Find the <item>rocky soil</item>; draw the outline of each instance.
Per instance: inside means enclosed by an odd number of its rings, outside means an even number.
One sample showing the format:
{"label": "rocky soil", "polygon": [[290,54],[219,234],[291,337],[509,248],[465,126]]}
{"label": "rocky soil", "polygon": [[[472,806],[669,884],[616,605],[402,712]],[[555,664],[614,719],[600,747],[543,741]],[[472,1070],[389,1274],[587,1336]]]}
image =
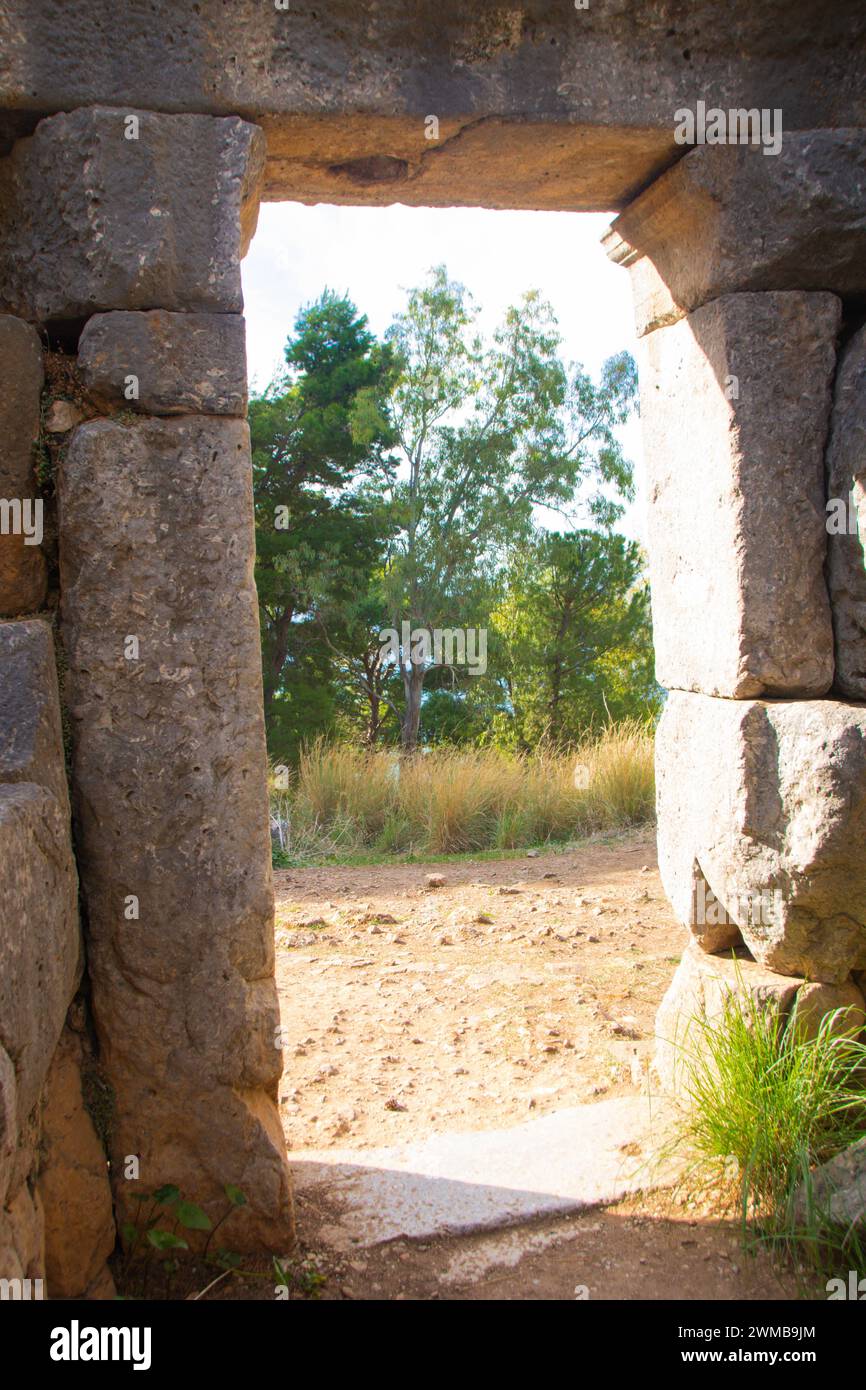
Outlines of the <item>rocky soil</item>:
{"label": "rocky soil", "polygon": [[[286,1061],[280,1103],[289,1148],[379,1146],[420,1138],[434,1131],[500,1128],[563,1107],[638,1090],[652,1054],[655,1013],[685,943],[659,885],[652,838],[645,833],[596,842],[576,850],[501,860],[363,867],[331,867],[277,872],[277,973]],[[442,887],[426,886],[430,874],[443,880]]]}

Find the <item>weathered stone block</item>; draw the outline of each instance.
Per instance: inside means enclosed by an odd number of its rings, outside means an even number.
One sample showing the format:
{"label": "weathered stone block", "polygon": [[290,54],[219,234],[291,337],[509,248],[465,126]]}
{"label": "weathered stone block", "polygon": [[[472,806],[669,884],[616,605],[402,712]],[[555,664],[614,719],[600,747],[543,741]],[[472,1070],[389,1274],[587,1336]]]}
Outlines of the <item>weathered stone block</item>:
{"label": "weathered stone block", "polygon": [[62,1033],[46,1081],[43,1102],[43,1128],[38,1186],[45,1217],[45,1264],[48,1297],[71,1298],[86,1297],[93,1286],[112,1282],[104,1264],[115,1246],[115,1231],[106,1157],[83,1101],[81,1079],[81,1042],[67,1026]]}
{"label": "weathered stone block", "polygon": [[691,928],[695,863],[757,961],[775,972],[835,984],[844,982],[851,971],[866,968],[866,706],[830,701],[731,701],[672,691],[657,730],[656,751],[659,864],[663,883],[680,922]]}
{"label": "weathered stone block", "polygon": [[[632,266],[638,334],[644,334],[732,291],[827,290],[842,296],[866,293],[866,130],[850,129],[784,132],[780,154],[766,157],[760,145],[705,145],[694,148],[639,195],[614,222],[603,240],[610,256],[619,263]],[[640,264],[641,257],[652,263],[652,269]]]}
{"label": "weathered stone block", "polygon": [[773,973],[744,955],[708,955],[694,942],[689,942],[656,1016],[656,1047],[653,1064],[663,1089],[674,1093],[688,1090],[691,1065],[706,1057],[706,1023],[715,1028],[722,1022],[729,999],[738,1000],[745,1012],[754,1007],[774,1013],[780,1020],[780,1036],[785,1027],[798,1026],[801,1037],[814,1037],[822,1018],[840,1009],[846,1010],[846,1027],[856,1028],[866,1016],[863,994],[850,980],[838,985],[809,985],[794,977]]}
{"label": "weathered stone block", "polygon": [[855,699],[866,699],[866,482],[866,328],[861,328],[848,344],[840,360],[836,380],[827,458],[827,493],[832,505],[828,512],[828,583],[835,638],[836,689],[842,694]]}
{"label": "weathered stone block", "polygon": [[0,623],[0,783],[32,782],[52,791],[62,812],[68,814],[69,803],[62,738],[61,719],[52,631],[47,622],[37,619],[27,621]]}
{"label": "weathered stone block", "polygon": [[801,1036],[805,1038],[816,1038],[823,1021],[831,1014],[837,1014],[829,1027],[833,1034],[851,1033],[860,1034],[866,1024],[866,1003],[861,989],[852,979],[840,984],[833,985],[817,982],[808,982],[801,985],[796,995],[796,1012],[788,1026],[796,1026]]}
{"label": "weathered stone block", "polygon": [[[40,397],[43,381],[42,353],[38,334],[29,324],[8,315],[0,315],[0,496],[5,514],[5,504],[31,502],[36,498],[33,449],[39,433]],[[0,618],[38,610],[44,602],[46,587],[46,564],[40,545],[29,542],[21,532],[11,533],[12,512],[0,518]]]}
{"label": "weathered stone block", "polygon": [[[120,407],[152,415],[205,414],[245,417],[247,402],[245,328],[242,316],[225,314],[183,314],[157,310],[148,313],[118,312],[93,316],[87,323],[79,341],[78,363],[83,383],[94,400],[109,408]],[[134,395],[130,394],[129,375],[135,376]]]}
{"label": "weathered stone block", "polygon": [[0,786],[0,922],[0,1043],[13,1060],[16,1074],[19,1126],[24,1124],[38,1097],[80,975],[80,948],[77,909],[77,881],[70,847],[68,815],[51,792],[30,782]]}
{"label": "weathered stone block", "polygon": [[234,1249],[246,1241],[284,1250],[290,1229],[289,1177],[275,1098],[282,1057],[275,1044],[278,1017],[274,980],[272,893],[257,600],[253,580],[254,541],[248,428],[244,422],[186,416],[177,420],[91,421],[76,430],[59,476],[64,641],[69,662],[68,697],[74,737],[74,800],[81,874],[89,916],[88,958],[101,1059],[117,1099],[113,1135],[117,1201],[127,1210],[135,1187],[122,1178],[124,1156],[140,1155],[140,1191],[171,1182],[215,1212],[224,1208],[223,1184],[236,1182],[250,1202],[225,1231]]}
{"label": "weathered stone block", "polygon": [[657,678],[663,686],[737,698],[761,695],[821,695],[830,688],[833,674],[833,638],[823,567],[826,547],[823,458],[841,304],[833,295],[790,293],[728,295],[642,341],[641,405],[649,499],[648,533]]}
{"label": "weathered stone block", "polygon": [[32,1193],[26,1184],[22,1184],[0,1212],[0,1278],[43,1280],[42,1294],[32,1283],[29,1293],[21,1296],[34,1298],[45,1296],[44,1279],[44,1244],[43,1213],[37,1192]]}
{"label": "weathered stone block", "polygon": [[0,1043],[14,1063],[17,1132],[8,1183],[19,1187],[29,1167],[27,1133],[33,1110],[80,974],[80,944],[77,909],[77,880],[71,848],[69,810],[52,633],[45,621],[0,624],[0,923]]}
{"label": "weathered stone block", "polygon": [[[794,1217],[800,1226],[806,1229],[831,1226],[848,1233],[854,1228],[866,1228],[866,1135],[818,1168],[798,1190],[794,1207]],[[855,1287],[852,1292],[845,1282],[840,1292],[842,1297],[862,1298],[858,1286],[858,1274],[853,1274]],[[832,1279],[827,1286],[828,1292],[837,1281]]]}
{"label": "weathered stone block", "polygon": [[32,136],[18,142],[0,170],[0,305],[35,321],[81,318],[103,309],[167,309],[237,313],[242,306],[239,263],[254,229],[264,160],[264,138],[259,128],[234,117],[160,114],[123,108],[87,107],[43,119]]}

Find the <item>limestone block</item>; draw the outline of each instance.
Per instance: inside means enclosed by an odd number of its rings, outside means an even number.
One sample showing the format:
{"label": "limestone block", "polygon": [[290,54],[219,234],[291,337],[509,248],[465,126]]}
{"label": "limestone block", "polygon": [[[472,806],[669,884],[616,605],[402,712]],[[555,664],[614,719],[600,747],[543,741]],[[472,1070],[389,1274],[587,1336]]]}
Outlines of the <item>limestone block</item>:
{"label": "limestone block", "polygon": [[[4,503],[32,501],[36,498],[33,447],[39,433],[40,397],[43,381],[43,370],[40,340],[34,328],[19,319],[0,314],[0,498]],[[29,543],[24,534],[11,532],[11,522],[0,521],[0,618],[37,611],[45,601],[46,567],[43,553],[39,545]]]}
{"label": "limestone block", "polygon": [[0,783],[33,782],[53,792],[61,810],[68,815],[69,808],[53,638],[50,626],[44,620],[34,620],[0,623]]}
{"label": "limestone block", "polygon": [[50,792],[30,782],[0,786],[0,931],[0,1042],[15,1063],[19,1125],[23,1124],[38,1097],[80,975],[80,949],[77,910],[77,882],[70,846],[68,817]]}
{"label": "limestone block", "polygon": [[779,155],[765,155],[760,145],[697,145],[638,196],[614,222],[603,241],[612,259],[632,267],[638,335],[642,335],[732,291],[827,290],[842,296],[866,293],[866,130],[848,129],[784,132]]}
{"label": "limestone block", "polygon": [[866,328],[861,328],[848,344],[840,360],[836,380],[827,457],[827,495],[832,504],[828,511],[828,583],[835,637],[836,687],[841,694],[859,700],[866,699],[866,516]]}
{"label": "limestone block", "polygon": [[[27,1184],[23,1184],[9,1201],[0,1216],[0,1252],[7,1250],[12,1252],[11,1273],[7,1275],[0,1266],[0,1277],[24,1277],[32,1280],[44,1278],[44,1221],[42,1207],[37,1193],[31,1191]],[[38,1296],[34,1290],[30,1296]]]}
{"label": "limestone block", "polygon": [[43,1103],[43,1129],[38,1187],[45,1216],[45,1264],[48,1296],[55,1298],[82,1298],[97,1281],[112,1280],[104,1265],[115,1245],[115,1231],[106,1156],[83,1101],[81,1079],[81,1042],[75,1033],[67,1027],[62,1034],[46,1080]]}
{"label": "limestone block", "polygon": [[833,637],[823,568],[826,548],[823,459],[841,304],[833,295],[786,292],[726,296],[642,340],[640,366],[642,415],[649,499],[648,533],[657,678],[663,686],[741,699],[758,695],[822,695],[830,688],[833,674]]}
{"label": "limestone block", "polygon": [[232,116],[177,115],[93,106],[45,118],[31,136],[17,143],[0,171],[0,305],[33,320],[77,319],[105,309],[165,309],[238,313],[242,306],[239,262],[254,229],[264,160],[264,138],[259,128]]}
{"label": "limestone block", "polygon": [[679,920],[690,928],[695,863],[756,960],[775,972],[836,984],[844,983],[851,971],[866,968],[866,706],[834,701],[730,701],[674,691],[669,696],[657,731],[656,752],[659,864],[663,883]]}
{"label": "limestone block", "polygon": [[801,1037],[815,1037],[821,1019],[837,1010],[846,1010],[844,1024],[840,1015],[834,1030],[855,1029],[866,1017],[866,1005],[861,991],[849,980],[837,985],[803,983],[800,979],[767,970],[744,954],[711,955],[704,952],[694,940],[686,948],[673,979],[663,999],[656,1018],[656,1046],[653,1064],[663,1089],[674,1093],[688,1091],[690,1067],[706,1053],[707,1036],[703,1025],[719,1026],[730,998],[740,1000],[745,1011],[754,1006],[778,1015],[781,1030],[797,1025]]}
{"label": "limestone block", "polygon": [[[794,1208],[795,1219],[804,1227],[810,1227],[816,1222],[823,1226],[830,1225],[849,1231],[852,1227],[866,1227],[866,1137],[863,1137],[821,1166],[811,1175],[808,1186],[804,1183],[798,1191]],[[849,1296],[858,1297],[859,1289]]]}
{"label": "limestone block", "polygon": [[[147,313],[119,312],[97,315],[89,320],[79,340],[78,363],[83,383],[93,399],[108,408],[119,407],[151,415],[205,414],[245,417],[247,401],[245,334],[243,317],[229,314],[183,314],[157,310]],[[135,375],[135,395],[130,395],[129,375]]]}
{"label": "limestone block", "polygon": [[133,1188],[122,1177],[124,1157],[140,1156],[140,1191],[173,1182],[189,1197],[222,1214],[226,1182],[242,1187],[250,1203],[225,1231],[233,1249],[246,1241],[284,1250],[290,1229],[289,1179],[275,1098],[282,1058],[274,1044],[278,1018],[274,981],[273,912],[257,600],[253,580],[254,542],[248,429],[245,422],[186,415],[178,420],[90,421],[76,430],[59,477],[64,640],[69,664],[67,688],[74,743],[73,797],[79,860],[89,919],[88,957],[101,1061],[116,1098],[112,1153],[120,1210],[129,1210]]}
{"label": "limestone block", "polygon": [[[807,982],[800,986],[796,999],[796,1025],[803,1037],[810,1038],[817,1036],[821,1024],[828,1014],[841,1010],[829,1029],[833,1034],[850,1033],[861,1033],[866,1021],[866,1007],[862,990],[852,979],[837,985],[832,985],[816,982]],[[789,1026],[794,1026],[793,1019]]]}

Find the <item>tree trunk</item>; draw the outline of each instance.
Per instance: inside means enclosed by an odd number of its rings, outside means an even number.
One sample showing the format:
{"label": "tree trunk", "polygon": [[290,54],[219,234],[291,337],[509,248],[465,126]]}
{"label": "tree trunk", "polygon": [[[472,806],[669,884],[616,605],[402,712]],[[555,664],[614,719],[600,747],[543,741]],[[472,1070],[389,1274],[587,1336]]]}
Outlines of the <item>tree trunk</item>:
{"label": "tree trunk", "polygon": [[265,663],[263,699],[266,721],[286,662],[293,609],[284,612],[270,627],[271,642]]}
{"label": "tree trunk", "polygon": [[405,701],[405,708],[401,732],[402,749],[404,753],[414,753],[418,744],[423,686],[426,672],[423,664],[411,663],[408,667],[404,665],[402,672]]}
{"label": "tree trunk", "polygon": [[369,691],[368,696],[369,709],[365,739],[366,746],[370,749],[374,748],[377,742],[381,723],[381,703],[377,694]]}

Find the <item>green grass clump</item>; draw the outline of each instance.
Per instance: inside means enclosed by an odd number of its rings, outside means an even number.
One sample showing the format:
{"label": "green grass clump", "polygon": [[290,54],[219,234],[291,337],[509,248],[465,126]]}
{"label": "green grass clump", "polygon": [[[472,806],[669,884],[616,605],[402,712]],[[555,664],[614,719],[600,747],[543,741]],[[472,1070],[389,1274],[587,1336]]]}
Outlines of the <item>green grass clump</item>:
{"label": "green grass clump", "polygon": [[745,1235],[826,1273],[863,1265],[863,1231],[838,1229],[813,1195],[813,1176],[816,1169],[866,1134],[866,1046],[861,1035],[862,1018],[838,1009],[826,1015],[817,1027],[798,1024],[796,1009],[789,1020],[745,990],[730,994],[719,1019],[693,1019],[683,1075],[686,1103],[680,1136],[692,1158],[691,1181],[698,1175],[737,1201]]}

